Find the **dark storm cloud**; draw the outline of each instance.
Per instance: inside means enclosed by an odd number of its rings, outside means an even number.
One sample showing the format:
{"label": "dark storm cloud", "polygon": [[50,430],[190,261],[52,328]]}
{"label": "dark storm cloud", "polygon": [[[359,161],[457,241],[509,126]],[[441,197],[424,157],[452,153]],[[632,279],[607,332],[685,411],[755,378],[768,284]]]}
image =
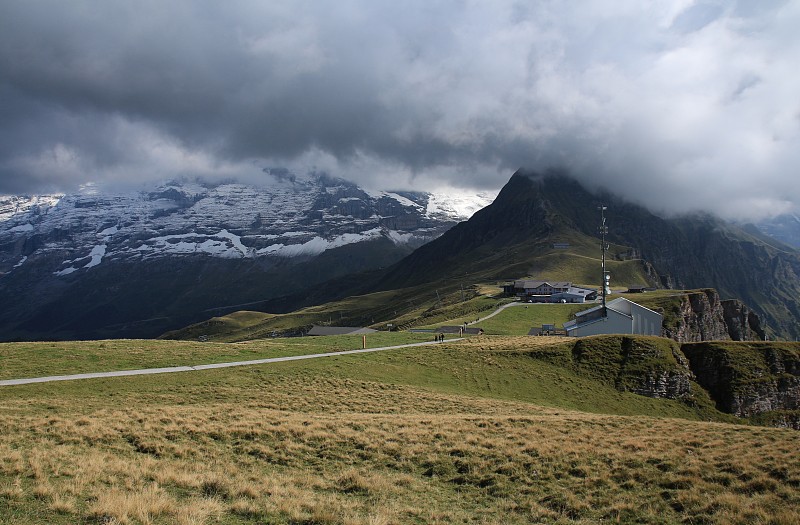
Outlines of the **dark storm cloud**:
{"label": "dark storm cloud", "polygon": [[565,167],[588,184],[610,187],[654,208],[677,211],[711,209],[730,216],[774,213],[800,204],[800,185],[795,181],[800,159],[800,86],[794,58],[800,54],[796,28],[800,22],[799,2],[722,2],[677,0],[654,5],[631,1],[555,2],[393,2],[346,0],[339,2],[111,2],[2,2],[0,13],[0,192],[39,191],[73,186],[89,181],[128,182],[184,175],[256,178],[265,164],[324,169],[373,187],[500,187],[516,167]]}

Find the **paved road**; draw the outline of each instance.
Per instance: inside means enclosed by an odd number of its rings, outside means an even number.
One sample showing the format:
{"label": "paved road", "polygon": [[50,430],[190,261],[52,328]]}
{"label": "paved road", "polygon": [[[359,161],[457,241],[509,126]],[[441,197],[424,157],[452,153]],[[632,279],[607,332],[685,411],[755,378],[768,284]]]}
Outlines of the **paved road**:
{"label": "paved road", "polygon": [[[185,366],[104,372],[88,373],[4,380],[0,380],[0,386],[6,386],[59,381],[100,378],[145,375],[197,371],[222,368],[265,364],[345,355],[383,351],[439,344],[433,341],[384,347],[314,354],[269,358],[255,360]],[[446,339],[446,342],[453,342],[462,340],[463,338]]]}
{"label": "paved road", "polygon": [[497,315],[505,309],[510,307],[519,306],[526,304],[519,302],[513,302],[505,304],[499,307],[494,311],[488,315],[477,320],[472,322],[467,323],[470,325],[473,325],[495,316]]}

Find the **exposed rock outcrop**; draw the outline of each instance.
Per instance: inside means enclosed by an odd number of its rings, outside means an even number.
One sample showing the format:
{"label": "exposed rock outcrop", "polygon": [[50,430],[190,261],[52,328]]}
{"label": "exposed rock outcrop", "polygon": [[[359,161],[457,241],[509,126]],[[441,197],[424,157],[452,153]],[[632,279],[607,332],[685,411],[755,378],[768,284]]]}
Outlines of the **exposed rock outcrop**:
{"label": "exposed rock outcrop", "polygon": [[549,360],[558,365],[571,367],[579,375],[614,386],[618,390],[655,398],[665,398],[681,400],[691,406],[707,406],[709,399],[715,403],[717,410],[763,425],[800,429],[800,343],[784,342],[745,342],[723,341],[684,343],[680,344],[668,339],[649,336],[601,335],[576,339],[567,356],[562,352],[531,352],[532,357]]}
{"label": "exposed rock outcrop", "polygon": [[661,309],[664,315],[664,322],[662,328],[662,336],[672,339],[680,343],[709,341],[714,340],[763,340],[764,334],[759,317],[739,300],[722,300],[715,289],[705,289],[699,291],[661,299],[652,304]]}
{"label": "exposed rock outcrop", "polygon": [[637,385],[631,389],[634,393],[653,398],[684,399],[692,395],[691,380],[695,378],[689,368],[688,362],[680,351],[673,348],[672,353],[676,365],[668,369],[656,367],[646,371],[639,379]]}
{"label": "exposed rock outcrop", "polygon": [[769,423],[800,429],[800,346],[796,343],[753,342],[745,343],[706,342],[682,345],[683,354],[689,359],[690,367],[700,385],[707,390],[716,403],[719,410],[745,418],[759,417]]}
{"label": "exposed rock outcrop", "polygon": [[723,314],[730,338],[735,341],[763,341],[765,337],[765,333],[761,325],[760,319],[757,314],[745,305],[740,300],[726,300],[722,302]]}
{"label": "exposed rock outcrop", "polygon": [[679,349],[677,343],[660,338],[643,336],[598,336],[577,340],[572,351],[572,361],[578,372],[605,381],[612,381],[618,390],[627,391],[654,398],[686,399],[692,396],[691,382],[693,378],[688,362]]}

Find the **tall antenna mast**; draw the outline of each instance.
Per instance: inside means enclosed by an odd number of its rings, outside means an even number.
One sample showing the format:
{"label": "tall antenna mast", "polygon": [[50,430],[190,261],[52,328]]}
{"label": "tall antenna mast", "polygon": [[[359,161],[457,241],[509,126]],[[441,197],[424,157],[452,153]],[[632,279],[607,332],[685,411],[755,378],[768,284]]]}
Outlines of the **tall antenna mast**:
{"label": "tall antenna mast", "polygon": [[606,305],[607,294],[610,292],[609,286],[610,276],[606,269],[606,253],[609,247],[606,241],[606,235],[608,232],[608,227],[606,224],[606,219],[604,213],[607,209],[607,206],[601,204],[598,208],[601,213],[601,223],[599,228],[599,232],[601,235],[601,250],[602,256],[601,260],[602,268],[602,277],[601,281],[602,293],[602,299],[603,315],[607,316]]}

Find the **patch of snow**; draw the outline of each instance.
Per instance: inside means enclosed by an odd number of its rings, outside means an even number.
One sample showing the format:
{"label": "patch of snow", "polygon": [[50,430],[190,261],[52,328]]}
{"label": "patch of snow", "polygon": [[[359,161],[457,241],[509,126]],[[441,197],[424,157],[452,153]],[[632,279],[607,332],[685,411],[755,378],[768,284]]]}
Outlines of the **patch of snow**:
{"label": "patch of snow", "polygon": [[105,244],[94,246],[90,254],[91,260],[83,268],[91,268],[98,265],[102,260],[106,252],[107,245]]}
{"label": "patch of snow", "polygon": [[[194,243],[194,251],[199,251],[213,255],[222,256],[227,253],[230,249],[226,243],[218,240],[209,239],[201,243]],[[190,243],[179,243],[182,244],[192,244]]]}
{"label": "patch of snow", "polygon": [[28,257],[29,256],[23,256],[20,261],[16,263],[13,267],[13,268],[17,268],[21,266],[27,261]]}
{"label": "patch of snow", "polygon": [[175,243],[166,243],[164,251],[172,253],[196,253],[198,250],[198,244],[196,243],[182,241]]}
{"label": "patch of snow", "polygon": [[338,236],[330,240],[327,240],[317,236],[306,242],[301,244],[286,245],[282,243],[271,245],[256,252],[259,255],[273,255],[283,257],[293,257],[303,255],[317,255],[329,249],[373,239],[381,235],[381,228],[376,228],[360,233],[349,233]]}
{"label": "patch of snow", "polygon": [[54,275],[59,276],[63,276],[68,275],[78,270],[77,269],[77,268],[71,266],[67,268],[54,273]]}
{"label": "patch of snow", "polygon": [[398,245],[403,244],[408,244],[415,236],[411,233],[407,233],[403,234],[395,230],[387,230],[386,234],[388,238]]}
{"label": "patch of snow", "polygon": [[377,200],[385,196],[386,196],[386,192],[367,189],[362,188],[362,192],[363,191],[370,197]]}
{"label": "patch of snow", "polygon": [[275,255],[283,257],[293,257],[301,255],[316,255],[321,253],[328,249],[328,241],[317,236],[306,242],[301,244],[285,245],[282,243],[272,245],[257,251],[258,254],[271,255]]}
{"label": "patch of snow", "polygon": [[116,234],[119,230],[117,226],[116,225],[105,229],[97,234],[99,238],[100,237],[104,237],[109,236]]}
{"label": "patch of snow", "polygon": [[402,205],[406,207],[414,207],[418,208],[422,206],[414,202],[407,198],[395,193],[389,192],[384,192],[384,195],[388,197],[393,199]]}
{"label": "patch of snow", "polygon": [[223,229],[217,234],[199,234],[195,232],[154,237],[137,247],[135,251],[144,252],[151,252],[179,254],[202,253],[207,253],[211,255],[226,258],[239,258],[248,256],[248,249],[241,241],[240,237]]}
{"label": "patch of snow", "polygon": [[497,192],[466,193],[456,192],[450,192],[446,193],[434,193],[430,194],[426,211],[426,215],[430,217],[445,215],[457,220],[464,220],[468,219],[477,211],[491,204],[496,196]]}
{"label": "patch of snow", "polygon": [[218,237],[222,237],[230,240],[234,247],[240,251],[243,256],[247,256],[248,249],[241,241],[241,237],[231,233],[224,229],[217,234]]}
{"label": "patch of snow", "polygon": [[16,215],[21,215],[35,209],[40,213],[46,214],[50,208],[55,207],[64,196],[63,194],[56,194],[52,195],[19,196],[7,195],[0,195],[0,223],[5,222],[9,220]]}

